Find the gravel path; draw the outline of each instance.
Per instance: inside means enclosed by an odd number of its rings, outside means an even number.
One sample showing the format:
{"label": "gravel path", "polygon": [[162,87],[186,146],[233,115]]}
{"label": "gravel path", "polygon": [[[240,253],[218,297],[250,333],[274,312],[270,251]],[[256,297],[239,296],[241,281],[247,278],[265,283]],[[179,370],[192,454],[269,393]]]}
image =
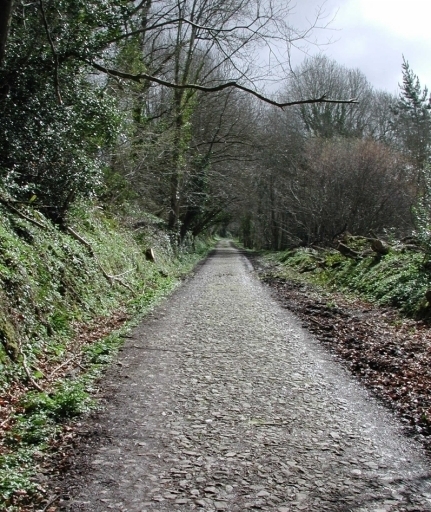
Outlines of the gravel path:
{"label": "gravel path", "polygon": [[108,374],[105,384],[115,393],[104,411],[94,421],[93,428],[103,431],[108,439],[89,455],[91,471],[78,480],[79,487],[71,490],[71,499],[61,503],[62,510],[85,511],[231,511],[261,510],[266,511],[431,511],[431,468],[419,447],[401,435],[401,428],[389,413],[372,399],[318,343],[303,330],[295,318],[271,298],[267,289],[254,278],[248,261],[226,242],[221,242],[216,252],[190,281],[135,331],[122,352],[119,366]]}

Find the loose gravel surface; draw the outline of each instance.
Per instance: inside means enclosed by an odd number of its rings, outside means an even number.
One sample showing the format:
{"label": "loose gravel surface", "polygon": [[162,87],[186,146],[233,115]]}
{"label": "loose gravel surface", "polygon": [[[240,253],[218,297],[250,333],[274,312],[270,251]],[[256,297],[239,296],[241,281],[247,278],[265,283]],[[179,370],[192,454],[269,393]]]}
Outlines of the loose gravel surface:
{"label": "loose gravel surface", "polygon": [[258,510],[284,512],[300,510],[313,511],[431,511],[431,467],[418,444],[404,436],[396,419],[380,405],[303,329],[295,318],[272,299],[267,289],[256,279],[246,258],[227,242],[222,242],[196,275],[137,329],[125,345],[117,367],[109,372],[104,382],[111,395],[103,412],[91,419],[86,428],[99,436],[90,436],[64,485],[69,487],[70,496],[61,495],[60,510],[77,511],[238,511]]}

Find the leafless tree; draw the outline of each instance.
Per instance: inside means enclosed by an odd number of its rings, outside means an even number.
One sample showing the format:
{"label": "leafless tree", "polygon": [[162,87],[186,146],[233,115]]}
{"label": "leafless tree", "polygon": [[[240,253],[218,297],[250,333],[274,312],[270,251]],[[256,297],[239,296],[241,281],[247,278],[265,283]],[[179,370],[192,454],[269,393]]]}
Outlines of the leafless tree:
{"label": "leafless tree", "polygon": [[243,187],[245,193],[236,211],[239,222],[231,226],[249,246],[280,250],[288,246],[315,244],[331,244],[334,237],[345,229],[354,234],[367,236],[370,231],[381,232],[386,228],[391,228],[401,235],[412,229],[410,210],[415,198],[415,187],[409,170],[408,162],[400,152],[384,143],[370,139],[340,138],[327,139],[307,136],[290,110],[284,114],[276,111],[270,112],[261,134],[264,140],[263,149],[259,155],[259,161],[244,180]]}
{"label": "leafless tree", "polygon": [[[291,3],[257,0],[214,0],[210,2],[206,0],[160,0],[141,2],[137,8],[123,34],[110,42],[114,49],[138,36],[141,66],[135,64],[130,68],[117,60],[109,68],[109,63],[92,59],[88,62],[97,69],[117,78],[145,84],[146,88],[142,95],[142,108],[148,108],[148,98],[158,96],[161,88],[168,87],[171,91],[165,104],[166,119],[172,137],[169,151],[164,152],[164,157],[169,157],[171,161],[165,160],[165,175],[170,174],[168,226],[179,235],[185,230],[181,226],[185,199],[183,195],[190,180],[190,169],[188,158],[190,152],[191,134],[190,128],[194,112],[203,101],[202,93],[220,93],[232,89],[255,96],[267,103],[283,107],[305,103],[326,103],[334,100],[321,93],[309,98],[281,101],[267,97],[257,87],[258,82],[275,72],[263,65],[259,57],[262,48],[285,47],[287,57],[290,46],[301,38],[306,38],[319,23],[319,15],[307,29],[300,33],[289,26],[288,19]],[[214,159],[220,144],[220,134],[224,131],[220,125],[212,143],[206,146]],[[235,95],[219,95],[222,101]],[[339,100],[352,104],[352,98]],[[275,66],[278,70],[281,62],[276,59]],[[215,112],[215,120],[221,116]],[[200,143],[200,150],[205,146]]]}
{"label": "leafless tree", "polygon": [[388,91],[375,91],[374,90],[370,105],[371,114],[370,112],[369,123],[367,129],[367,133],[374,139],[389,145],[394,145],[396,142],[396,131],[394,127],[394,110],[396,106],[397,99],[395,95],[387,92]]}
{"label": "leafless tree", "polygon": [[316,94],[323,94],[343,99],[354,97],[358,99],[358,103],[348,107],[344,104],[305,104],[297,107],[305,127],[310,134],[327,138],[338,136],[360,137],[367,134],[372,113],[373,89],[363,73],[357,69],[349,69],[324,55],[318,55],[307,59],[291,74],[286,93],[290,97],[300,100],[308,97],[312,97]]}

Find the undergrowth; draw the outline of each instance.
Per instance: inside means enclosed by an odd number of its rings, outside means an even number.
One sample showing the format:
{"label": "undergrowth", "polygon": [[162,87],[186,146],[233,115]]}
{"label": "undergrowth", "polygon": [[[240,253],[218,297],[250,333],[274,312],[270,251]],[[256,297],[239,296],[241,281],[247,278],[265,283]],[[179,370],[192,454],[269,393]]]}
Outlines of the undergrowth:
{"label": "undergrowth", "polygon": [[[89,204],[76,208],[69,217],[68,224],[84,243],[66,231],[53,226],[39,213],[28,208],[25,215],[37,221],[37,225],[0,206],[0,423],[3,427],[3,437],[0,443],[0,509],[10,511],[21,510],[20,506],[33,496],[44,491],[34,476],[37,471],[37,458],[55,442],[62,430],[64,422],[94,407],[92,384],[112,359],[123,342],[125,333],[150,309],[167,295],[208,251],[212,241],[196,241],[185,246],[179,251],[173,251],[168,236],[151,216],[132,212],[127,219],[128,226],[117,217]],[[101,330],[97,336],[97,323],[121,311],[123,318],[111,333]],[[154,251],[155,261],[147,260],[145,253],[150,246]],[[96,334],[85,336],[86,325],[91,325]],[[132,227],[145,216],[144,228]],[[63,366],[74,370],[65,373]],[[80,363],[73,367],[74,358]]]}
{"label": "undergrowth", "polygon": [[386,255],[371,254],[357,259],[347,258],[337,251],[329,249],[325,251],[306,248],[290,250],[267,257],[281,264],[278,272],[280,276],[286,276],[290,268],[297,272],[304,278],[318,284],[338,290],[353,292],[370,301],[381,305],[398,307],[406,316],[419,317],[429,316],[429,306],[425,296],[426,292],[431,288],[431,274],[424,264],[424,253],[402,250],[392,250]]}

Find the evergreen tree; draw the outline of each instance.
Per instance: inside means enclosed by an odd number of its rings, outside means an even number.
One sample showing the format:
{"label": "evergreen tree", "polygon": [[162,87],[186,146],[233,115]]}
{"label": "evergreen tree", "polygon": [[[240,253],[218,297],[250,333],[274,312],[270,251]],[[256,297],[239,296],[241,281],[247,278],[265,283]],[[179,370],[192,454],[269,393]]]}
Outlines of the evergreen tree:
{"label": "evergreen tree", "polygon": [[405,151],[418,169],[422,169],[429,163],[431,154],[431,105],[427,87],[422,88],[418,77],[411,69],[407,60],[403,57],[402,71],[403,75],[403,82],[399,85],[400,89],[399,98],[394,112],[395,116],[395,129]]}

